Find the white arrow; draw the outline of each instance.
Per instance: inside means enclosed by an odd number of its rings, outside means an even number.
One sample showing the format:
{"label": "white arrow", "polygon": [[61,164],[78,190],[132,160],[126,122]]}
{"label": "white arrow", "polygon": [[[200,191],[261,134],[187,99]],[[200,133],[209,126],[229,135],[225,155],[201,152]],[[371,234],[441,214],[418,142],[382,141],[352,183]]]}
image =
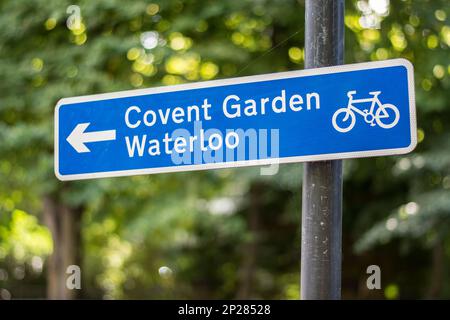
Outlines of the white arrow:
{"label": "white arrow", "polygon": [[116,130],[111,130],[91,132],[85,132],[85,131],[91,123],[79,123],[73,130],[67,138],[67,142],[79,153],[85,153],[91,151],[86,147],[85,143],[94,142],[114,140],[116,139]]}

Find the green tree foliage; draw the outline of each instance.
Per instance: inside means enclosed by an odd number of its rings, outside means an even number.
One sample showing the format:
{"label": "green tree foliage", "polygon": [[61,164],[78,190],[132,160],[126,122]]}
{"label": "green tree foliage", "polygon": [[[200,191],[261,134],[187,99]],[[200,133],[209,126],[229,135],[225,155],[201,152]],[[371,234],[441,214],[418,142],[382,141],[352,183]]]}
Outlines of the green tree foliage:
{"label": "green tree foliage", "polygon": [[[304,2],[293,0],[196,1],[192,0],[136,1],[102,0],[96,1],[2,0],[0,4],[0,243],[0,288],[7,288],[13,297],[43,297],[44,293],[30,289],[36,280],[43,289],[45,276],[32,268],[23,281],[12,276],[14,269],[44,259],[49,255],[48,230],[36,223],[35,215],[43,225],[44,198],[49,197],[69,208],[81,208],[84,213],[82,226],[83,298],[298,298],[299,287],[301,165],[283,165],[275,176],[260,176],[258,168],[234,169],[121,178],[65,183],[57,181],[53,173],[53,110],[59,98],[213,79],[300,69],[304,68]],[[448,1],[363,1],[346,2],[346,63],[404,57],[414,63],[419,127],[417,149],[411,155],[345,161],[343,297],[449,297],[450,152],[449,59],[450,31]],[[371,264],[381,265],[384,292],[370,292],[365,289],[365,268]],[[73,11],[67,12],[68,6],[79,5],[81,21],[71,25]],[[17,247],[24,248],[27,261],[17,255]]]}

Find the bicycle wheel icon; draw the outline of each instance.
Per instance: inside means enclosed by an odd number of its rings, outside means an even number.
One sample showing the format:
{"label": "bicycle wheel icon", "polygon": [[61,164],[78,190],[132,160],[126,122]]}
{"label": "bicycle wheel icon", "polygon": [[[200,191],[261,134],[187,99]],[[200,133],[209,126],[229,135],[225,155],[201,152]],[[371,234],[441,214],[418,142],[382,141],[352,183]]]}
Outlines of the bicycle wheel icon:
{"label": "bicycle wheel icon", "polygon": [[332,118],[332,123],[334,128],[339,132],[340,132],[344,133],[349,131],[354,127],[356,120],[355,114],[354,113],[351,109],[347,108],[339,108],[334,114]]}
{"label": "bicycle wheel icon", "polygon": [[385,104],[378,108],[375,114],[375,119],[377,124],[381,127],[385,129],[389,129],[393,127],[398,123],[400,116],[398,108],[394,105],[390,104]]}

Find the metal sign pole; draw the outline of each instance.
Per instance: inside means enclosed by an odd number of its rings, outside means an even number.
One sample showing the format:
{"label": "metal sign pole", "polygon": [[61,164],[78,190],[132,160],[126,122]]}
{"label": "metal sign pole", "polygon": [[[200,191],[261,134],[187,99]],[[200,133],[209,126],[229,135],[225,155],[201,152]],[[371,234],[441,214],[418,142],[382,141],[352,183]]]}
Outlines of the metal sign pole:
{"label": "metal sign pole", "polygon": [[[341,299],[341,268],[342,204],[342,159],[333,161],[311,162],[304,164],[302,212],[301,288],[301,299]],[[342,64],[344,53],[344,0],[306,0],[305,35],[305,68],[314,68]]]}

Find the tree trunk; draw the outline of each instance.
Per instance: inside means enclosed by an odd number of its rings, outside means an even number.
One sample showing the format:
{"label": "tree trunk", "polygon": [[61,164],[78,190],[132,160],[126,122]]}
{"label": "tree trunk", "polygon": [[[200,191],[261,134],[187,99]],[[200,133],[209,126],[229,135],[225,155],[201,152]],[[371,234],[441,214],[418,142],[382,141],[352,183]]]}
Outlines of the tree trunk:
{"label": "tree trunk", "polygon": [[439,239],[435,245],[432,252],[432,262],[430,275],[431,279],[429,287],[426,294],[426,299],[435,299],[439,298],[442,288],[443,281],[444,275],[444,269],[445,253],[444,249],[443,240]]}
{"label": "tree trunk", "polygon": [[258,247],[259,217],[261,213],[261,197],[262,188],[259,183],[253,183],[250,189],[250,205],[247,220],[250,237],[249,241],[243,246],[243,259],[240,274],[240,287],[237,294],[237,299],[247,299],[252,298],[253,285],[256,262]]}
{"label": "tree trunk", "polygon": [[57,299],[68,300],[77,298],[78,290],[71,290],[67,288],[66,283],[67,276],[66,271],[70,265],[76,265],[81,267],[81,226],[82,208],[71,208],[66,205],[59,202],[52,196],[44,196],[44,219],[52,234],[53,242],[53,254],[48,258],[47,273],[47,299]]}

